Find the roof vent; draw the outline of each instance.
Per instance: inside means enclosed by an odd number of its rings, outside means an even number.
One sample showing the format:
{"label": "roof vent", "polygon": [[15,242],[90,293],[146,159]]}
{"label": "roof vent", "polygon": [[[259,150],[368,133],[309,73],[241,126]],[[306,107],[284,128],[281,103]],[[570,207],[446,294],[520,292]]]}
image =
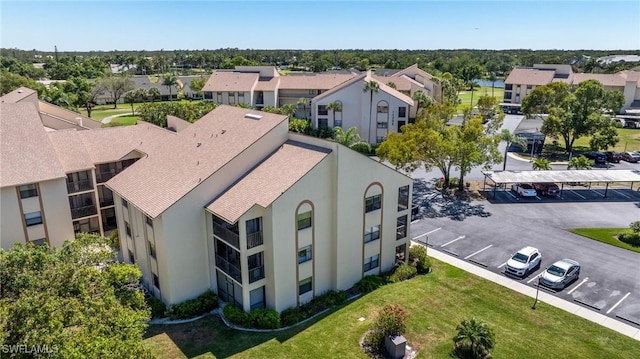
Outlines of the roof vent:
{"label": "roof vent", "polygon": [[226,129],[222,129],[221,134],[225,134],[226,133]]}
{"label": "roof vent", "polygon": [[201,142],[197,142],[196,147],[200,147],[202,144]]}
{"label": "roof vent", "polygon": [[16,92],[21,93],[24,91],[21,89],[20,89]]}
{"label": "roof vent", "polygon": [[255,114],[247,113],[246,115],[245,113],[245,118],[247,118],[257,120],[259,120],[264,116]]}

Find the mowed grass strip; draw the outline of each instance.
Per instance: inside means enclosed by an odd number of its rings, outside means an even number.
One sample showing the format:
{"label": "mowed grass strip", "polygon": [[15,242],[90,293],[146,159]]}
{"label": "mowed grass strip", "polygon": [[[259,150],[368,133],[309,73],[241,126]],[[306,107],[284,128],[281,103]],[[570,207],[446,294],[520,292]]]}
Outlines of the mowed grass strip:
{"label": "mowed grass strip", "polygon": [[114,123],[115,125],[122,126],[126,126],[135,125],[140,118],[139,116],[127,115],[129,116],[121,116],[112,118],[111,123]]}
{"label": "mowed grass strip", "polygon": [[[640,342],[582,318],[541,302],[532,310],[533,299],[434,259],[433,273],[404,282],[387,285],[309,323],[286,331],[273,333],[246,333],[226,328],[219,319],[212,317],[184,325],[152,326],[148,329],[146,342],[160,358],[198,357],[203,358],[317,358],[321,357],[366,358],[360,349],[358,340],[369,328],[377,312],[383,305],[393,303],[407,309],[407,331],[405,335],[410,345],[418,350],[420,358],[448,358],[452,346],[457,324],[465,318],[477,317],[483,319],[496,331],[496,345],[492,353],[495,358],[640,358]],[[360,323],[359,317],[367,318]]]}
{"label": "mowed grass strip", "polygon": [[615,238],[619,233],[626,229],[624,228],[576,228],[574,229],[570,229],[570,232],[595,240],[615,246],[636,252],[640,252],[640,247],[630,245]]}

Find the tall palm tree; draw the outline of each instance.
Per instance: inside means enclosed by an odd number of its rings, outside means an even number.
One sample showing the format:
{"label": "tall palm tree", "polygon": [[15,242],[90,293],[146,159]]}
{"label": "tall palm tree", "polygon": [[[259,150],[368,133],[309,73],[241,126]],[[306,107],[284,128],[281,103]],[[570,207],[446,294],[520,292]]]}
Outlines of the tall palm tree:
{"label": "tall palm tree", "polygon": [[134,91],[130,91],[125,94],[125,102],[129,103],[131,106],[132,110],[132,114],[135,115],[134,103],[135,103],[136,98],[136,94]]}
{"label": "tall palm tree", "polygon": [[494,93],[495,83],[499,79],[496,74],[494,71],[490,72],[487,78],[492,84],[492,91],[491,96],[494,97]]}
{"label": "tall palm tree", "polygon": [[299,98],[297,105],[299,105],[303,106],[304,116],[305,119],[309,119],[307,117],[306,107],[309,103],[309,100],[310,99],[302,97],[304,98]]}
{"label": "tall palm tree", "polygon": [[545,158],[537,158],[533,160],[532,165],[532,170],[551,170],[551,165],[549,160]]}
{"label": "tall palm tree", "polygon": [[177,88],[178,82],[177,76],[173,75],[174,74],[166,73],[162,78],[162,85],[167,87],[169,89],[170,97],[169,95],[170,102],[172,99],[172,86],[176,86]]}
{"label": "tall palm tree", "polygon": [[574,157],[568,162],[567,167],[568,170],[574,168],[577,170],[590,169],[592,164],[590,159],[582,155],[579,156],[575,157]]}
{"label": "tall palm tree", "polygon": [[292,117],[295,112],[295,106],[291,104],[287,104],[282,106],[279,108],[280,113],[289,117],[290,118]]}
{"label": "tall palm tree", "polygon": [[[336,120],[335,113],[338,112],[342,111],[342,105],[340,102],[336,101],[329,103],[326,107],[327,110],[331,110],[332,112],[333,119],[334,123],[334,126],[338,126],[336,124]],[[339,126],[341,127],[342,125],[341,120]]]}
{"label": "tall palm tree", "polygon": [[369,126],[368,139],[369,144],[371,142],[371,138],[372,114],[372,109],[373,93],[379,91],[379,83],[373,80],[369,80],[371,81],[367,81],[363,89],[364,92],[370,91],[370,111]]}
{"label": "tall palm tree", "polygon": [[503,165],[503,171],[506,170],[506,166],[508,150],[513,143],[523,149],[527,149],[527,140],[521,136],[517,136],[504,128],[500,134],[500,139],[506,142]]}
{"label": "tall palm tree", "polygon": [[422,91],[417,91],[411,96],[414,101],[416,105],[416,116],[417,116],[421,108],[425,108],[432,104],[433,104],[433,102],[432,98],[428,96]]}
{"label": "tall palm tree", "polygon": [[369,152],[371,148],[369,143],[363,140],[362,139],[357,132],[357,127],[352,127],[345,131],[340,127],[334,128],[334,139],[335,141],[352,149],[367,149]]}
{"label": "tall palm tree", "polygon": [[485,358],[490,357],[488,350],[494,347],[495,342],[493,330],[488,327],[487,323],[479,319],[473,318],[470,320],[464,319],[456,328],[457,333],[453,340],[456,344],[454,347],[454,353],[463,354],[460,352],[465,352],[473,358]]}

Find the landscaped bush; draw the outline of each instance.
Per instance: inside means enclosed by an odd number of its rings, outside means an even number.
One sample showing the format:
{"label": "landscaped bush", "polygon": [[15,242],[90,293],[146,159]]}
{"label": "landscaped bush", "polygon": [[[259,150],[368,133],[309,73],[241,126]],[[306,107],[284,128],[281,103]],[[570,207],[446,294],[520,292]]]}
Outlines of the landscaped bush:
{"label": "landscaped bush", "polygon": [[380,312],[374,321],[373,326],[370,332],[368,332],[364,339],[364,343],[371,352],[380,352],[384,350],[384,341],[387,336],[394,336],[403,335],[406,329],[406,311],[401,307],[394,305],[386,305]]}
{"label": "landscaped bush", "polygon": [[624,242],[633,246],[640,246],[640,221],[635,221],[630,224],[629,229],[624,231],[618,235],[618,239],[623,242]]}
{"label": "landscaped bush", "polygon": [[378,288],[387,283],[384,277],[376,275],[369,275],[364,277],[354,285],[355,289],[362,293],[368,293]]}
{"label": "landscaped bush", "polygon": [[210,290],[208,290],[197,297],[178,304],[172,305],[167,312],[168,317],[173,320],[180,319],[185,319],[195,317],[209,312],[218,307],[218,296]]}
{"label": "landscaped bush", "polygon": [[326,309],[340,305],[346,302],[347,298],[347,293],[343,291],[328,291],[321,295],[316,297],[311,301],[300,306],[286,309],[280,315],[281,323],[283,327],[289,326],[295,324],[313,316],[314,315],[321,312]]}
{"label": "landscaped bush", "polygon": [[416,276],[417,272],[417,268],[413,266],[406,263],[404,263],[398,266],[390,277],[390,281],[395,283],[396,282],[407,280]]}
{"label": "landscaped bush", "polygon": [[281,323],[280,314],[276,311],[272,309],[266,309],[262,308],[254,309],[249,312],[246,312],[236,306],[228,304],[224,308],[223,313],[225,318],[230,322],[236,325],[248,328],[267,329],[275,329],[280,327]]}
{"label": "landscaped bush", "polygon": [[425,274],[429,272],[431,265],[431,261],[427,256],[426,247],[414,245],[409,248],[409,263],[417,268],[417,274]]}
{"label": "landscaped bush", "polygon": [[152,319],[153,318],[160,318],[165,317],[166,307],[165,303],[163,302],[159,299],[153,296],[145,297],[145,301],[147,305],[151,310]]}
{"label": "landscaped bush", "polygon": [[240,308],[233,305],[227,304],[223,310],[223,314],[226,319],[233,324],[238,325],[244,327],[251,327],[251,319],[248,312],[247,313]]}
{"label": "landscaped bush", "polygon": [[489,327],[487,323],[480,319],[473,318],[470,320],[464,319],[456,328],[457,332],[453,339],[455,344],[452,350],[452,356],[461,359],[487,359],[492,357],[488,350],[493,348],[495,344],[495,335],[493,329]]}

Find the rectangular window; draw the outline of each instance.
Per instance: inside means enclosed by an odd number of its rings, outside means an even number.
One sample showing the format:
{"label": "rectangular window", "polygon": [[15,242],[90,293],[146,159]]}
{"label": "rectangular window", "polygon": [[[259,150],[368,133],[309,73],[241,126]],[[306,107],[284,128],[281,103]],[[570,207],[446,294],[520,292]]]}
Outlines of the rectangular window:
{"label": "rectangular window", "polygon": [[155,259],[156,257],[156,249],[155,244],[150,241],[148,241],[149,253],[150,256]]}
{"label": "rectangular window", "polygon": [[73,222],[74,233],[99,233],[100,231],[98,217],[93,217],[84,219]]}
{"label": "rectangular window", "polygon": [[263,252],[258,253],[248,257],[249,281],[250,284],[258,280],[263,279],[265,275],[264,270],[264,261]]}
{"label": "rectangular window", "polygon": [[381,195],[379,194],[380,195],[376,195],[369,197],[366,198],[365,211],[366,213],[371,212],[375,210],[377,210],[381,208]]}
{"label": "rectangular window", "polygon": [[311,215],[311,211],[310,211],[298,214],[298,216],[297,220],[298,230],[299,230],[311,227],[312,225]]}
{"label": "rectangular window", "polygon": [[364,264],[364,272],[366,272],[376,268],[379,266],[379,255],[376,255],[365,259]]}
{"label": "rectangular window", "polygon": [[320,116],[324,116],[328,115],[328,110],[326,109],[326,105],[319,105],[318,108],[318,115]]}
{"label": "rectangular window", "polygon": [[380,129],[384,129],[388,128],[388,122],[377,122],[377,128]]}
{"label": "rectangular window", "polygon": [[160,290],[160,285],[158,276],[155,274],[153,274],[153,283],[155,287],[159,290]]}
{"label": "rectangular window", "polygon": [[260,287],[250,291],[250,309],[262,308],[266,308],[265,297],[265,287],[263,286],[261,287]]}
{"label": "rectangular window", "polygon": [[125,228],[127,236],[132,237],[131,230],[129,223],[126,220],[125,223]]}
{"label": "rectangular window", "polygon": [[213,93],[211,92],[204,92],[204,99],[207,100],[212,100],[213,98]]}
{"label": "rectangular window", "polygon": [[229,104],[231,105],[235,104],[235,93],[233,92],[228,92],[228,96]]}
{"label": "rectangular window", "polygon": [[124,199],[122,199],[122,205],[124,208],[128,208],[128,202]]}
{"label": "rectangular window", "polygon": [[405,262],[406,254],[406,244],[402,244],[402,245],[396,247],[396,263],[403,263]]}
{"label": "rectangular window", "polygon": [[298,264],[303,263],[312,259],[312,250],[311,246],[306,246],[298,251]]}
{"label": "rectangular window", "polygon": [[299,282],[299,295],[301,295],[308,292],[312,290],[312,277],[309,277]]}
{"label": "rectangular window", "polygon": [[28,185],[23,185],[19,187],[20,194],[20,198],[22,199],[39,196],[38,195],[38,193],[37,189],[36,184],[26,184]]}
{"label": "rectangular window", "polygon": [[135,264],[135,257],[133,253],[129,248],[128,251],[129,260],[131,264]]}
{"label": "rectangular window", "polygon": [[30,243],[36,246],[44,245],[46,242],[46,238],[41,238],[39,239],[30,241]]}
{"label": "rectangular window", "polygon": [[241,260],[240,252],[236,250],[222,241],[216,238],[216,246],[215,250],[216,252],[215,256],[216,260],[216,267],[240,283],[242,283],[242,279]]}
{"label": "rectangular window", "polygon": [[400,187],[398,191],[398,211],[400,211],[408,209],[409,197],[409,187],[408,185],[406,186]]}
{"label": "rectangular window", "polygon": [[342,120],[336,120],[338,119],[334,120],[334,127],[342,127]]}
{"label": "rectangular window", "polygon": [[406,118],[406,107],[403,106],[398,108],[398,117],[401,118]]}
{"label": "rectangular window", "polygon": [[511,84],[505,84],[505,91],[511,91],[513,87],[513,85]]}
{"label": "rectangular window", "polygon": [[217,92],[216,95],[216,101],[218,104],[222,104],[222,92]]}
{"label": "rectangular window", "polygon": [[370,242],[376,240],[380,238],[380,224],[369,228],[365,228],[364,241],[365,243]]}
{"label": "rectangular window", "polygon": [[388,106],[377,106],[377,113],[388,113]]}
{"label": "rectangular window", "polygon": [[376,142],[377,144],[381,144],[383,141],[384,143],[385,137],[383,136],[377,136],[376,138]]}
{"label": "rectangular window", "polygon": [[244,96],[244,92],[238,92],[238,103],[242,104],[243,103],[245,102]]}
{"label": "rectangular window", "polygon": [[38,212],[34,212],[25,214],[24,215],[25,222],[27,227],[35,225],[42,224],[43,223],[41,213],[39,210]]}
{"label": "rectangular window", "polygon": [[247,221],[246,222],[247,249],[250,249],[254,247],[259,246],[263,244],[262,221],[262,217],[258,217]]}
{"label": "rectangular window", "polygon": [[318,121],[318,127],[321,128],[328,128],[328,119],[324,118],[319,118]]}
{"label": "rectangular window", "polygon": [[396,240],[398,240],[406,237],[407,235],[407,221],[408,217],[409,216],[406,215],[399,217],[397,219],[397,229]]}

